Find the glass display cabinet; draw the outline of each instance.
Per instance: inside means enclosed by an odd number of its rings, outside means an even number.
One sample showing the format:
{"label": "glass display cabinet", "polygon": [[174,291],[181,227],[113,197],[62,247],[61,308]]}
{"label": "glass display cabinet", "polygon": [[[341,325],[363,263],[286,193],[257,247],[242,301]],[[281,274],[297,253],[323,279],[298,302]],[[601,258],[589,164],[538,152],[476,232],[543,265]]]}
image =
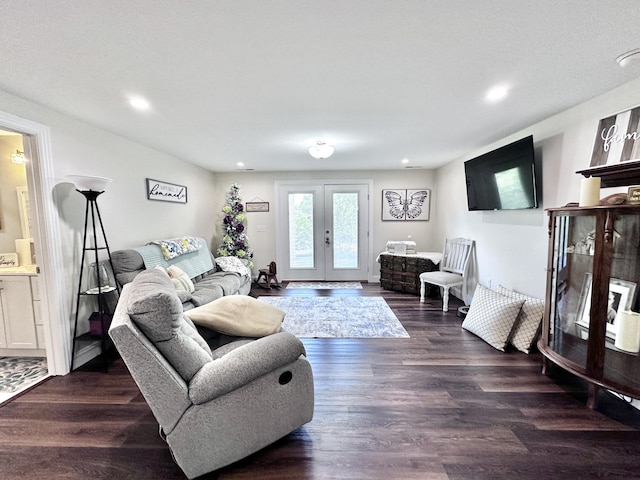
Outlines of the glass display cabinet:
{"label": "glass display cabinet", "polygon": [[640,399],[640,357],[638,353],[640,338],[639,315],[633,313],[639,310],[637,295],[640,282],[640,206],[620,205],[619,206],[569,207],[549,209],[549,230],[550,238],[547,277],[546,303],[542,334],[538,346],[543,356],[543,373],[547,372],[550,361],[588,381],[589,385],[588,407],[595,408],[598,390],[604,388]]}

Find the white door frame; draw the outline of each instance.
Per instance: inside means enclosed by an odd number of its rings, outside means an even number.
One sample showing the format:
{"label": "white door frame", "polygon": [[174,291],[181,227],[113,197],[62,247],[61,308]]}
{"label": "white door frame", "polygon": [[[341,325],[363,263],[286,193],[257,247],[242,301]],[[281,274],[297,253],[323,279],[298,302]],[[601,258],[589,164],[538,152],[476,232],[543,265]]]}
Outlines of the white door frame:
{"label": "white door frame", "polygon": [[65,284],[58,215],[52,196],[55,183],[49,127],[0,111],[0,127],[23,135],[24,151],[29,160],[26,164],[27,184],[30,195],[30,209],[33,216],[34,242],[36,257],[40,268],[39,283],[41,298],[41,312],[43,320],[45,345],[49,375],[63,375],[70,371],[69,358],[71,351],[71,343],[68,319],[70,318],[68,309],[63,300],[61,289]]}
{"label": "white door frame", "polygon": [[[314,179],[310,180],[302,179],[298,180],[274,181],[275,201],[276,209],[280,204],[280,186],[295,185],[323,186],[326,184],[338,185],[359,184],[366,184],[369,190],[368,211],[368,233],[367,244],[368,252],[366,264],[368,282],[374,282],[372,274],[373,270],[373,259],[372,255],[373,247],[373,211],[374,211],[372,203],[373,179],[326,179],[320,180]],[[284,265],[288,257],[288,253],[286,248],[287,242],[282,241],[282,236],[286,234],[288,222],[285,213],[277,209],[275,221],[276,229],[276,260],[278,264]]]}

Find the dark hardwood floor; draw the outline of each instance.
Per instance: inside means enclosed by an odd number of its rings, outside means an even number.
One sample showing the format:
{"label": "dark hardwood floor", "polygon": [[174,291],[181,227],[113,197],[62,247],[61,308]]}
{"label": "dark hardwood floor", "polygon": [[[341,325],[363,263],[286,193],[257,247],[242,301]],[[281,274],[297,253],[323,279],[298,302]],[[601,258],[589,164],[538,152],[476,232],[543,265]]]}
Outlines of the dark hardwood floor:
{"label": "dark hardwood floor", "polygon": [[[540,354],[501,353],[461,328],[461,321],[454,313],[459,304],[452,300],[450,313],[442,314],[439,300],[420,304],[417,296],[381,290],[378,285],[365,285],[363,290],[316,291],[255,289],[251,295],[383,295],[412,338],[405,339],[304,339],[316,382],[316,409],[313,421],[290,435],[246,459],[202,478],[219,479],[428,479],[440,480],[517,479],[640,479],[640,412],[606,392],[600,392],[598,411],[586,408],[586,385],[557,368],[548,376],[542,375]],[[89,365],[63,377],[54,377],[0,408],[0,478],[4,480],[71,479],[184,479],[159,435],[157,424],[122,362],[115,359],[107,375]]]}

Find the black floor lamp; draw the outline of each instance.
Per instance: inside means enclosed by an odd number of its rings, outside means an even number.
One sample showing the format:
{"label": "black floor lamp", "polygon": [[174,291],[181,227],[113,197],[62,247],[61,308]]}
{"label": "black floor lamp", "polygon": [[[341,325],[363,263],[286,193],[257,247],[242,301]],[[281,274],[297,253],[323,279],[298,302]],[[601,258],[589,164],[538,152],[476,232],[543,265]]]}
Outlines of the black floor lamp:
{"label": "black floor lamp", "polygon": [[[105,295],[115,291],[119,293],[119,289],[115,279],[111,280],[104,266],[104,259],[101,263],[98,251],[105,250],[107,254],[107,259],[113,273],[113,263],[97,201],[98,196],[104,192],[111,179],[103,177],[81,176],[70,176],[78,192],[84,196],[86,201],[84,221],[82,252],[76,302],[76,307],[70,364],[72,371],[76,349],[76,343],[83,339],[94,341],[99,339],[101,344],[101,353],[105,370],[107,369],[106,346],[108,327],[110,323],[110,316]],[[91,328],[87,334],[77,336],[78,322],[81,300],[86,298],[93,299],[97,302],[97,311],[92,314],[90,321],[97,320],[97,328]],[[94,257],[87,281],[87,288],[83,288],[83,284],[87,254]],[[89,232],[93,241],[87,242]],[[100,237],[97,235],[99,226]]]}

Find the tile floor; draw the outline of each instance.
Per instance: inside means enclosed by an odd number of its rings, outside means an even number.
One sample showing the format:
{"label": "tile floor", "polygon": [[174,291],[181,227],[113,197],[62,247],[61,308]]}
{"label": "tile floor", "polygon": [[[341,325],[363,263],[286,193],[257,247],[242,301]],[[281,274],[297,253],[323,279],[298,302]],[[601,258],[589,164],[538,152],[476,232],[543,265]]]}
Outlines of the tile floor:
{"label": "tile floor", "polygon": [[0,405],[4,402],[47,377],[48,373],[46,358],[38,357],[0,357]]}

